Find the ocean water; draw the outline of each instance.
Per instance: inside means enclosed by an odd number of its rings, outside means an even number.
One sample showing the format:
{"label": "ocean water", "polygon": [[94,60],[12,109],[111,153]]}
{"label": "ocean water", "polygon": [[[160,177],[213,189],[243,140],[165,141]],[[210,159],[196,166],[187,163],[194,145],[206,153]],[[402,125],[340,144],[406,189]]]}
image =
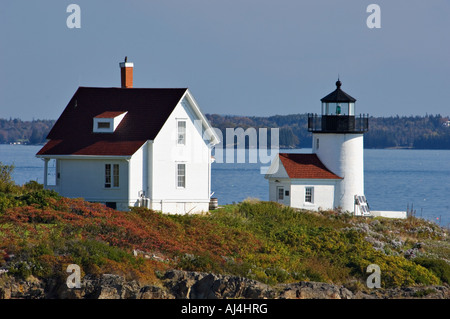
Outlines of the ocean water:
{"label": "ocean water", "polygon": [[[450,222],[450,150],[428,150],[366,149],[364,153],[365,181],[365,194],[372,210],[405,210],[412,207],[416,211],[416,215],[448,227]],[[236,203],[248,198],[257,198],[261,200],[268,200],[268,183],[260,169],[268,165],[263,163],[248,163],[248,155],[245,163],[227,163],[226,159],[218,159],[212,166],[211,188],[214,193],[213,197],[217,197],[220,205]],[[43,183],[43,161],[34,156],[41,146],[13,145],[0,145],[0,161],[4,164],[14,164],[13,179],[18,184],[23,184],[31,179]],[[282,150],[286,152],[295,152],[310,153],[310,149]]]}
{"label": "ocean water", "polygon": [[13,165],[15,166],[12,176],[15,183],[21,185],[31,180],[34,180],[43,183],[44,171],[44,161],[35,157],[35,154],[39,151],[42,146],[20,145],[14,145],[0,144],[0,161],[2,164]]}

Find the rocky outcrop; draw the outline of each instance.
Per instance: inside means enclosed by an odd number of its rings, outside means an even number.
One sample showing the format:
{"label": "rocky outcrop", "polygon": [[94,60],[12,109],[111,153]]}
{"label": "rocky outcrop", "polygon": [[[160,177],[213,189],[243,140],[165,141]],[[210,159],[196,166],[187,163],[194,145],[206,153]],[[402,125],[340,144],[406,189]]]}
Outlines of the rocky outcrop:
{"label": "rocky outcrop", "polygon": [[18,281],[13,278],[5,279],[0,278],[0,299],[41,299],[45,298],[45,283],[38,279],[31,276],[27,281]]}
{"label": "rocky outcrop", "polygon": [[300,282],[298,283],[282,285],[279,286],[283,288],[279,295],[279,298],[292,299],[353,299],[354,297],[353,293],[349,290],[342,286],[338,286],[330,284],[318,282]]}
{"label": "rocky outcrop", "polygon": [[274,289],[269,286],[259,282],[242,277],[210,274],[194,272],[187,272],[176,270],[167,271],[164,277],[165,283],[165,287],[172,293],[175,298],[204,299],[242,298],[251,298],[255,299],[268,298],[275,298]]}
{"label": "rocky outcrop", "polygon": [[301,282],[271,286],[243,277],[174,270],[169,270],[163,276],[159,285],[146,285],[133,280],[129,281],[120,276],[108,274],[97,277],[87,275],[82,279],[81,288],[68,288],[65,282],[54,280],[41,281],[35,278],[30,278],[26,281],[22,281],[12,278],[0,280],[0,299],[154,299],[273,299],[361,299],[400,298],[419,298],[450,299],[450,289],[446,286],[419,287],[387,289],[373,289],[368,292],[352,291],[342,286],[318,282]]}

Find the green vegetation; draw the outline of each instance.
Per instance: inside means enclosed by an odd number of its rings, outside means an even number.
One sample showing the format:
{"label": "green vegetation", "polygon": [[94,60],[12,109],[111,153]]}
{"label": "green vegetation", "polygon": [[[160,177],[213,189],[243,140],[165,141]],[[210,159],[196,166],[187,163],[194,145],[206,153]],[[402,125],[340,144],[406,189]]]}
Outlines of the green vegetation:
{"label": "green vegetation", "polygon": [[429,258],[425,257],[415,258],[414,262],[430,270],[444,283],[450,284],[450,265],[446,261],[439,259]]}
{"label": "green vegetation", "polygon": [[336,211],[315,212],[296,210],[271,202],[248,201],[224,207],[203,215],[168,215],[141,208],[133,208],[128,212],[115,211],[97,203],[86,202],[81,199],[69,199],[42,188],[38,183],[31,182],[21,186],[15,186],[0,194],[0,267],[9,271],[1,276],[52,278],[66,279],[65,268],[72,263],[80,265],[84,274],[114,273],[145,282],[158,283],[162,271],[172,268],[243,276],[270,284],[305,281],[320,281],[364,288],[367,276],[366,269],[369,264],[378,264],[381,269],[382,287],[421,286],[449,283],[449,259],[450,243],[447,231],[433,223],[413,217],[403,220],[358,218]]}
{"label": "green vegetation", "polygon": [[12,171],[14,170],[14,166],[12,165],[3,165],[0,161],[0,194],[5,193],[12,193],[14,186],[15,188],[15,184],[12,179]]}

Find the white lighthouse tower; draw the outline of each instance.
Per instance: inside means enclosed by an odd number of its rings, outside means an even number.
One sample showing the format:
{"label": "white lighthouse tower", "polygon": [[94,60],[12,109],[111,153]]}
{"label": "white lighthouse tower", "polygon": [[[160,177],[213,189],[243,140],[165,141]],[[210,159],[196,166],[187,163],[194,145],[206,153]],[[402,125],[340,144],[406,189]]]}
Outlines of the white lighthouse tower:
{"label": "white lighthouse tower", "polygon": [[364,134],[368,129],[368,115],[363,115],[355,116],[355,105],[356,99],[341,90],[342,83],[338,79],[335,90],[321,99],[322,105],[322,112],[321,116],[314,114],[308,114],[308,129],[312,134],[312,151],[329,170],[342,178],[340,182],[336,184],[334,195],[334,203],[335,207],[341,207],[343,211],[347,211],[352,212],[356,215],[370,215],[364,193],[364,148],[363,138]]}

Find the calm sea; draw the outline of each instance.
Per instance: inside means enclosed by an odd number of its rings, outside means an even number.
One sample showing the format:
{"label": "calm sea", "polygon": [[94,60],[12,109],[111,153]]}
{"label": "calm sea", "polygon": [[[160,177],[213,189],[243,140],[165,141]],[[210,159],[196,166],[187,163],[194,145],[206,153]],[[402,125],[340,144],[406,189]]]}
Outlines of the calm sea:
{"label": "calm sea", "polygon": [[[408,206],[416,211],[416,216],[437,222],[444,226],[450,226],[450,150],[378,150],[366,149],[365,154],[365,194],[372,210],[406,210]],[[255,163],[222,163],[214,162],[212,166],[212,185],[213,197],[217,197],[220,205],[241,201],[247,198],[257,198],[263,200],[268,200],[268,183],[259,169],[267,164]],[[39,146],[13,145],[0,145],[0,161],[4,164],[15,164],[13,178],[17,184],[22,184],[30,180],[34,180],[43,183],[43,161],[35,157],[36,152],[41,148]],[[283,150],[287,152],[298,152],[309,153],[311,149],[303,149],[299,150]]]}

